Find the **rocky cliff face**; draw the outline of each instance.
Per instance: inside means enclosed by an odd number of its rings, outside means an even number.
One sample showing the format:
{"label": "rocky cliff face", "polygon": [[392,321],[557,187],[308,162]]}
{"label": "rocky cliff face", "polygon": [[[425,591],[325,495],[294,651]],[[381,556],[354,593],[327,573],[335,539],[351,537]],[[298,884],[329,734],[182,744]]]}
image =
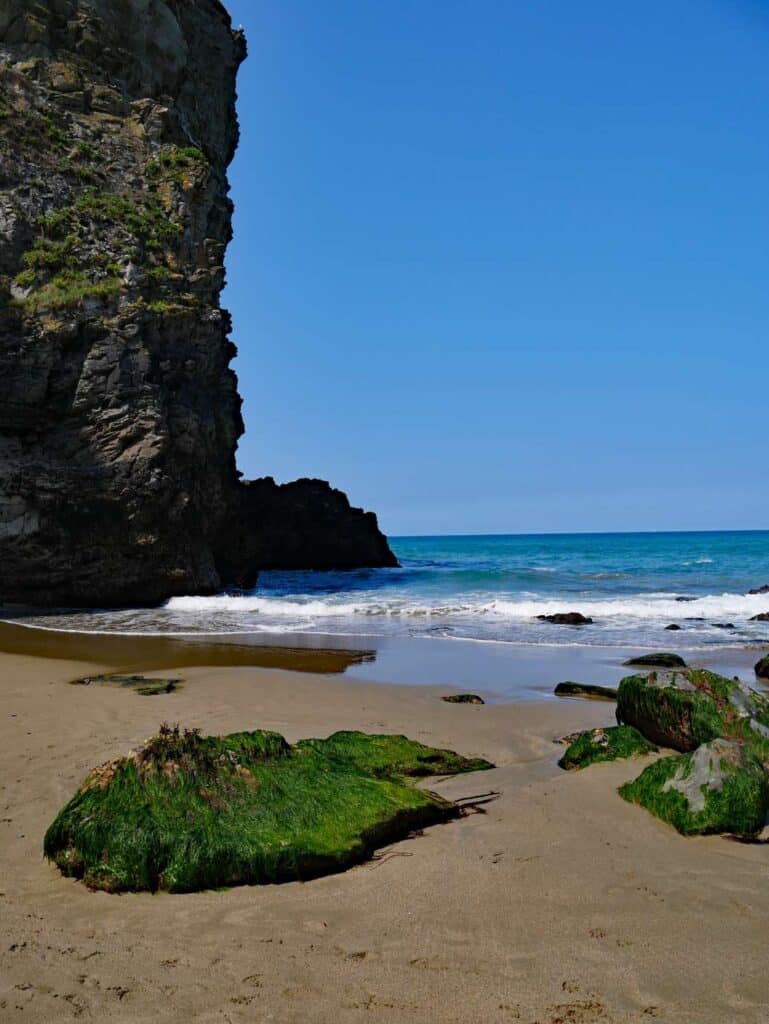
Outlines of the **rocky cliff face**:
{"label": "rocky cliff face", "polygon": [[240,485],[234,455],[242,429],[228,314],[219,307],[231,217],[226,171],[236,146],[235,79],[246,45],[217,0],[0,0],[0,602],[95,605],[158,601],[175,594],[212,592],[223,585],[249,581],[263,564],[313,567],[396,564],[373,518],[351,508],[326,486],[298,484],[286,492],[270,482]]}

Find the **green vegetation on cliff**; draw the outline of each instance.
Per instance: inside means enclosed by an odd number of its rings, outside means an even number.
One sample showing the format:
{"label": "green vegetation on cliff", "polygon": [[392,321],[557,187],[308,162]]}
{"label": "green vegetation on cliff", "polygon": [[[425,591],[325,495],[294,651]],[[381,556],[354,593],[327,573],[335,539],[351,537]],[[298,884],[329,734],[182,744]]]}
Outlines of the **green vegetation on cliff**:
{"label": "green vegetation on cliff", "polygon": [[326,740],[304,740],[292,748],[278,733],[258,731],[213,738],[165,726],[141,750],[94,770],[54,821],[45,836],[44,852],[64,873],[83,879],[89,887],[113,892],[163,889],[173,892],[310,878],[343,869],[368,857],[376,847],[404,837],[413,830],[457,816],[455,804],[414,786],[410,778],[430,774],[451,774],[491,767],[490,763],[427,747],[401,736],[370,736],[354,732],[338,733]]}

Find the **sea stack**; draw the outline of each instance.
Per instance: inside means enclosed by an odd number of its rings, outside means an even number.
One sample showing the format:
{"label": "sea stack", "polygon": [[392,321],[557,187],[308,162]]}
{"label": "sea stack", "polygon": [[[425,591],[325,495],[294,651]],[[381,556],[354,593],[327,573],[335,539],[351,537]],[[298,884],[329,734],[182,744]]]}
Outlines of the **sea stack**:
{"label": "sea stack", "polygon": [[397,564],[373,516],[351,507],[344,496],[317,480],[282,489],[269,480],[243,485],[236,470],[235,450],[243,429],[228,315],[219,304],[232,219],[226,172],[238,142],[235,83],[247,47],[219,0],[6,0],[0,7],[0,564],[0,602],[42,605],[111,605],[158,602],[181,593],[213,593],[224,586],[252,583],[260,567],[343,568]]}

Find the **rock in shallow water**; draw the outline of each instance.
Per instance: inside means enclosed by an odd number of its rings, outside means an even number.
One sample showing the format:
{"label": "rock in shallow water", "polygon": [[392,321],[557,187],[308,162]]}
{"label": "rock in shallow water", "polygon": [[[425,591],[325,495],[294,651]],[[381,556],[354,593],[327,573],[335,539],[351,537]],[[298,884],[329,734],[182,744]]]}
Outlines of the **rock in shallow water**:
{"label": "rock in shallow water", "polygon": [[650,654],[642,655],[632,658],[625,662],[626,666],[648,667],[661,668],[686,668],[686,661],[679,655],[667,652],[656,652]]}
{"label": "rock in shallow water", "polygon": [[172,892],[312,878],[344,869],[368,857],[377,847],[407,836],[411,831],[458,816],[459,807],[438,795],[414,787],[412,778],[493,768],[489,762],[425,746],[401,736],[372,736],[355,732],[337,733],[325,740],[305,740],[292,747],[277,733],[259,731],[214,738],[163,726],[159,734],[133,754],[99,767],[90,774],[47,831],[43,851],[66,874],[82,878],[90,888],[113,892],[163,889]]}
{"label": "rock in shallow water", "polygon": [[584,684],[568,681],[557,684],[554,690],[555,695],[561,697],[575,697],[587,699],[613,701],[617,700],[617,689],[592,684]]}
{"label": "rock in shallow water", "polygon": [[769,679],[769,655],[766,655],[755,664],[755,674],[759,677]]}
{"label": "rock in shallow water", "polygon": [[578,612],[570,612],[566,613],[542,614],[537,616],[538,620],[555,624],[574,625],[579,625],[592,624],[594,620]]}
{"label": "rock in shallow water", "polygon": [[475,694],[465,693],[460,694],[448,695],[441,698],[444,702],[455,704],[485,705],[485,701],[479,696]]}

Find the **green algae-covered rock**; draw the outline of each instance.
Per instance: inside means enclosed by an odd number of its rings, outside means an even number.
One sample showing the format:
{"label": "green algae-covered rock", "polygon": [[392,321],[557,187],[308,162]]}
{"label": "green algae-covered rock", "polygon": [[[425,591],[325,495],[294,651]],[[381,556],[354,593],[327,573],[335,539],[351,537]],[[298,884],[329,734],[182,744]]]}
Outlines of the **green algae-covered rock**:
{"label": "green algae-covered rock", "polygon": [[642,655],[632,658],[625,662],[625,666],[659,668],[686,668],[686,661],[680,656],[676,654],[668,652],[656,652],[650,654]]}
{"label": "green algae-covered rock", "polygon": [[729,679],[707,670],[686,669],[681,671],[653,672],[646,676],[629,676],[621,681],[618,690],[617,717],[619,722],[634,726],[648,741],[683,752],[693,751],[701,744],[721,737],[750,742],[769,752],[769,700],[736,679]]}
{"label": "green algae-covered rock", "polygon": [[630,726],[616,726],[603,729],[599,728],[582,732],[571,742],[563,756],[559,761],[559,766],[567,770],[581,769],[595,763],[627,758],[646,754],[658,749],[650,743],[635,729]]}
{"label": "green algae-covered rock", "polygon": [[213,738],[165,726],[138,751],[93,770],[47,831],[43,851],[65,874],[84,879],[88,887],[113,892],[163,889],[172,892],[310,878],[341,870],[368,857],[375,848],[404,837],[413,830],[456,817],[459,808],[437,795],[415,787],[409,778],[431,774],[450,774],[492,767],[488,762],[425,746],[401,736],[370,736],[355,732],[338,733],[326,740],[305,740],[293,748],[277,733],[258,731]]}
{"label": "green algae-covered rock", "polygon": [[485,701],[479,695],[468,693],[463,693],[459,694],[456,694],[444,696],[441,699],[445,702],[455,704],[485,705]]}
{"label": "green algae-covered rock", "polygon": [[763,765],[751,746],[722,738],[700,745],[693,753],[663,758],[646,768],[637,779],[622,786],[619,791],[623,799],[639,804],[686,835],[725,832],[741,835],[753,835],[763,828],[769,803],[769,789]]}
{"label": "green algae-covered rock", "polygon": [[755,673],[758,677],[769,679],[769,655],[766,655],[755,664]]}

